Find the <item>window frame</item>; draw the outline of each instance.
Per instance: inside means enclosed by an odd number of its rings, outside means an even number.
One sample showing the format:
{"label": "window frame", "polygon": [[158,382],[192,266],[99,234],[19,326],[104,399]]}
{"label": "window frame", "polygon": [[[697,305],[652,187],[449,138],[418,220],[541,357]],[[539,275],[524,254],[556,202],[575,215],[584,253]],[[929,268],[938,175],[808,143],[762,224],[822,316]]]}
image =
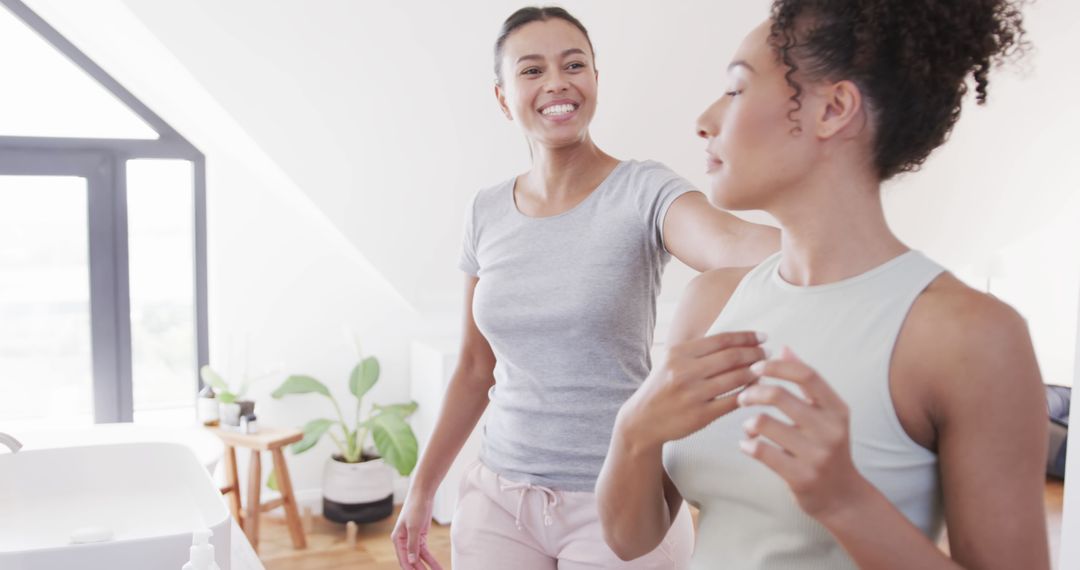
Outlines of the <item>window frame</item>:
{"label": "window frame", "polygon": [[[127,200],[127,161],[137,159],[170,159],[190,161],[193,167],[193,259],[196,356],[195,371],[209,363],[206,243],[206,157],[195,147],[46,22],[19,0],[0,0],[0,4],[115,96],[158,134],[159,139],[130,139],[0,136],[0,175],[78,176],[87,180],[88,228],[94,423],[130,422],[134,419],[128,249]],[[196,372],[192,382],[193,393],[203,386]]]}

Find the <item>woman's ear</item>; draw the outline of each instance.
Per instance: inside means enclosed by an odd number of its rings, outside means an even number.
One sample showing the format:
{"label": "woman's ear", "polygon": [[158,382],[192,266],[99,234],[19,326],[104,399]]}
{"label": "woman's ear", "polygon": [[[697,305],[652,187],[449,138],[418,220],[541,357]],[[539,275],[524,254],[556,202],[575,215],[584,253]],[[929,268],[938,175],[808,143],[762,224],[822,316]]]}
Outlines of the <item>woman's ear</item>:
{"label": "woman's ear", "polygon": [[815,132],[819,138],[828,139],[848,129],[849,125],[856,123],[863,115],[863,103],[861,92],[856,84],[849,80],[843,80],[824,87],[820,94],[823,102],[817,118]]}
{"label": "woman's ear", "polygon": [[496,98],[501,110],[508,120],[514,120],[506,100],[503,88],[500,84],[496,82],[494,87],[494,91]]}

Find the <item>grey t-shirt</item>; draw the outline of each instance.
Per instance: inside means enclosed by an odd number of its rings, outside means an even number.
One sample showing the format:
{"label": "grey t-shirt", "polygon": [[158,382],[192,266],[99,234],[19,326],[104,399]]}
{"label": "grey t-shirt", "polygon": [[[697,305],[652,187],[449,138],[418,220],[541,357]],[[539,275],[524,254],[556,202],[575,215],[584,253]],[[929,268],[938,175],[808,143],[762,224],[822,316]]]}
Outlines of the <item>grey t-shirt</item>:
{"label": "grey t-shirt", "polygon": [[571,210],[551,217],[534,218],[523,215],[513,202],[514,179],[477,193],[467,217],[460,269],[479,278],[473,301],[473,318],[496,354],[495,385],[490,391],[482,460],[491,469],[509,479],[567,491],[592,491],[607,451],[616,413],[648,375],[661,273],[670,256],[662,244],[662,224],[668,208],[676,198],[693,189],[688,182],[658,162],[624,161],[589,195]]}

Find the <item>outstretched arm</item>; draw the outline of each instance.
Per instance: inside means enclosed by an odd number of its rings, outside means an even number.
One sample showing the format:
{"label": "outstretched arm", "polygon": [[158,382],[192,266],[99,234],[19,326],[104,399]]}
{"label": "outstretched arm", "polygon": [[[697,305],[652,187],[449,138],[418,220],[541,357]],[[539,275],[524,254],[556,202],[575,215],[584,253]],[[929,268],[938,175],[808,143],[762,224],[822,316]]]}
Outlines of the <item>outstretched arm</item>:
{"label": "outstretched arm", "polygon": [[701,192],[688,192],[675,200],[668,209],[663,224],[664,245],[671,254],[687,265],[699,271],[736,267],[750,267],[756,265],[780,248],[780,233],[777,228],[745,221],[732,214],[712,206]]}

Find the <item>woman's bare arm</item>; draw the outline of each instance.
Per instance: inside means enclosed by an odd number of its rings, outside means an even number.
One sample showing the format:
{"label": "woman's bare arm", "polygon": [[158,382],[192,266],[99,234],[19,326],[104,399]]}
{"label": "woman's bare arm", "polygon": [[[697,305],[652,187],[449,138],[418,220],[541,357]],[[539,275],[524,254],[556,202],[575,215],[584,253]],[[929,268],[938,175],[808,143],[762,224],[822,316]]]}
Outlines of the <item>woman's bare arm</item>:
{"label": "woman's bare arm", "polygon": [[[734,385],[749,379],[746,367],[763,356],[758,339],[753,333],[733,334],[702,338],[746,269],[708,272],[695,278],[688,286],[676,312],[669,338],[669,349],[664,361],[657,364],[643,386],[620,410],[608,454],[597,483],[597,499],[606,542],[619,557],[627,560],[639,557],[655,549],[667,533],[682,503],[682,498],[664,470],[662,459],[663,443],[688,435],[735,407],[733,399],[714,399]],[[712,387],[704,379],[721,370],[734,370]]]}
{"label": "woman's bare arm", "polygon": [[466,276],[466,293],[462,341],[457,365],[448,385],[432,435],[415,474],[411,492],[433,494],[476,425],[488,405],[488,391],[494,383],[493,371],[495,363],[495,357],[488,342],[476,326],[472,314],[473,297],[478,278],[473,276]]}
{"label": "woman's bare arm", "polygon": [[667,210],[663,226],[664,245],[673,256],[694,269],[701,271],[725,268],[750,267],[756,265],[780,248],[780,233],[777,228],[745,221],[730,213],[713,207],[701,192],[689,192],[676,199]]}

